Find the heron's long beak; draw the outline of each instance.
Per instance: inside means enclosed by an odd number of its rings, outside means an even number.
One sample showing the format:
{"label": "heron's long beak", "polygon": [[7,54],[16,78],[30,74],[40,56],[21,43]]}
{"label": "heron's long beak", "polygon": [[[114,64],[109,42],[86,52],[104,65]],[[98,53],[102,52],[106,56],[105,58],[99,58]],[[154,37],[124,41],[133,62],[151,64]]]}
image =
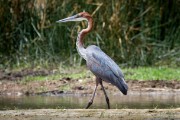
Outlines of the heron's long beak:
{"label": "heron's long beak", "polygon": [[78,14],[70,17],[67,17],[67,18],[56,21],[57,22],[66,22],[73,21],[77,21],[88,20],[86,18],[80,17]]}
{"label": "heron's long beak", "polygon": [[73,15],[75,16],[67,17],[67,18],[56,21],[57,22],[62,22],[75,21],[78,17],[78,15]]}

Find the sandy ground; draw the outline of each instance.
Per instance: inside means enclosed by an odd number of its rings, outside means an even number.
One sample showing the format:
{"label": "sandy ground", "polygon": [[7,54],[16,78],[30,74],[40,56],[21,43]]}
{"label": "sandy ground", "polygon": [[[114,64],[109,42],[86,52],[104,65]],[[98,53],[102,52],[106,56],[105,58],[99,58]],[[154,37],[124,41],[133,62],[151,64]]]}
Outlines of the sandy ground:
{"label": "sandy ground", "polygon": [[23,110],[16,110],[0,111],[0,120],[25,120],[23,119],[30,120],[72,120],[70,119],[77,120],[81,119],[84,120],[107,120],[111,119],[116,120],[160,120],[179,120],[180,118],[180,108],[178,109],[113,109],[109,110],[101,109],[86,109],[88,110],[80,109],[47,109]]}

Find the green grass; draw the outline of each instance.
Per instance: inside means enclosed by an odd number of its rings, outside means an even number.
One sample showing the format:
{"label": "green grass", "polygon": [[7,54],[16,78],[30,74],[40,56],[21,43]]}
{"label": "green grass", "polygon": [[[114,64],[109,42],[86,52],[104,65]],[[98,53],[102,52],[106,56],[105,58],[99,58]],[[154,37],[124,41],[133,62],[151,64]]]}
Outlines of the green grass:
{"label": "green grass", "polygon": [[[160,67],[139,67],[137,68],[126,68],[122,69],[123,73],[124,73],[126,81],[127,80],[180,80],[180,68],[176,68]],[[94,75],[90,72],[83,66],[84,67],[79,67],[75,69],[73,68],[70,70],[66,69],[65,73],[60,73],[53,74],[46,76],[27,76],[23,78],[22,82],[26,82],[35,81],[54,80],[59,80],[63,78],[71,78],[72,80],[77,79],[82,79],[86,78],[90,76],[92,77]]]}
{"label": "green grass", "polygon": [[[87,77],[88,74],[87,71],[83,70],[85,69],[83,68],[80,69],[84,71],[77,71],[73,70],[69,71],[66,71],[66,73],[62,73],[58,72],[60,73],[57,72],[56,74],[52,74],[47,76],[27,76],[22,79],[22,82],[38,81],[51,80],[59,80],[63,78],[78,79]],[[72,72],[73,71],[75,72]]]}
{"label": "green grass", "polygon": [[125,74],[125,78],[128,80],[180,80],[180,68],[176,68],[160,67],[139,67],[137,68],[129,68],[123,69],[123,70]]}

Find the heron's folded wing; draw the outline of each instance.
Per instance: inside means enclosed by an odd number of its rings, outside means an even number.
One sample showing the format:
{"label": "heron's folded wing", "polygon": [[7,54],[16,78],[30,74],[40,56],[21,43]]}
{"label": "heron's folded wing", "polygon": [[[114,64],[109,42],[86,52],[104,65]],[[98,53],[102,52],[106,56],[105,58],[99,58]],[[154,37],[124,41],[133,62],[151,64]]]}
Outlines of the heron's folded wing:
{"label": "heron's folded wing", "polygon": [[117,78],[122,77],[124,78],[124,76],[121,70],[117,64],[107,55],[99,48],[99,50],[95,52],[92,53],[92,55],[95,60],[95,61],[99,61],[97,62],[104,66],[109,67],[109,68]]}

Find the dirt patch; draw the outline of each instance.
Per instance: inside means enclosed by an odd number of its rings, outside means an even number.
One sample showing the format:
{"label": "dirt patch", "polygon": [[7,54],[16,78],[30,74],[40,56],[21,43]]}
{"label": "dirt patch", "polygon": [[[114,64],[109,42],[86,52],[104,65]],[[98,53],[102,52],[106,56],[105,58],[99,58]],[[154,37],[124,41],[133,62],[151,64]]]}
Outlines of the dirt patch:
{"label": "dirt patch", "polygon": [[29,76],[46,76],[51,74],[51,72],[46,70],[37,70],[27,69],[23,69],[25,70],[17,71],[14,72],[10,71],[0,70],[0,80],[4,80],[15,81],[20,80],[24,77]]}
{"label": "dirt patch", "polygon": [[109,110],[101,109],[86,109],[88,110],[80,109],[45,109],[37,110],[39,109],[35,109],[33,110],[14,110],[0,111],[0,119],[3,120],[12,120],[16,119],[17,120],[21,120],[25,118],[27,120],[40,120],[38,119],[45,120],[60,120],[58,119],[65,120],[71,120],[69,119],[77,120],[81,119],[88,120],[108,120],[110,119],[117,120],[121,119],[126,120],[179,120],[180,118],[180,109],[113,109]]}
{"label": "dirt patch", "polygon": [[[41,81],[21,82],[21,81],[24,77],[29,76],[47,76],[51,74],[57,74],[55,73],[51,73],[50,71],[42,70],[31,70],[28,69],[17,72],[8,72],[0,70],[0,95],[30,95],[37,94],[54,95],[64,93],[71,93],[90,94],[93,92],[95,85],[95,80],[94,76],[86,78],[80,79],[63,78],[58,80],[49,80]],[[172,92],[180,91],[180,81],[172,80],[171,81],[163,80],[142,81],[136,80],[126,80],[129,87],[129,91],[145,91],[149,92],[154,91],[174,91]],[[105,89],[106,89],[110,92],[119,92],[119,90],[115,87],[110,84],[104,82]],[[101,90],[100,85],[97,89]]]}
{"label": "dirt patch", "polygon": [[154,89],[158,88],[171,89],[178,89],[176,90],[180,89],[180,81],[174,80],[169,80],[171,81],[165,80],[156,80],[144,81],[132,80],[128,80],[127,82],[130,87],[131,85],[132,89],[136,90],[134,89],[139,89],[139,91],[142,87],[142,89],[145,88],[153,88],[151,89],[155,88]]}

